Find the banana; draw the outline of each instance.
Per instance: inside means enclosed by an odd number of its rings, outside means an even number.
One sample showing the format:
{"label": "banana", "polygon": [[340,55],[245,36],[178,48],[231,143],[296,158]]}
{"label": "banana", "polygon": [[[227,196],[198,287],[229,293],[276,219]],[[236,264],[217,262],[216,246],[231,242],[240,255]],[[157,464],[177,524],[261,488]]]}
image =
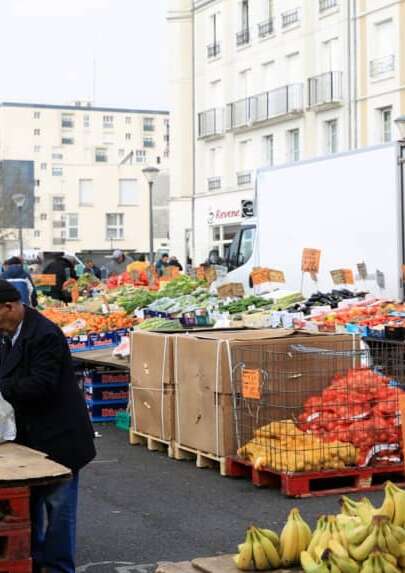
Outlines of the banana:
{"label": "banana", "polygon": [[391,521],[394,517],[395,511],[395,505],[392,493],[389,485],[386,485],[385,490],[385,495],[384,500],[382,506],[374,511],[374,515],[379,516],[387,516]]}
{"label": "banana", "polygon": [[400,557],[404,557],[404,563],[405,561],[405,543],[401,543],[400,545],[400,549],[401,553]]}
{"label": "banana", "polygon": [[264,550],[269,563],[272,569],[277,569],[281,566],[281,561],[277,551],[275,547],[268,537],[260,533],[260,531],[255,528],[254,531],[256,538],[261,544]]}
{"label": "banana", "polygon": [[272,542],[275,547],[278,547],[279,543],[280,543],[279,536],[273,531],[269,529],[265,529],[257,528],[260,533],[266,537]]}
{"label": "banana", "polygon": [[325,516],[320,516],[322,517],[318,518],[317,524],[311,540],[307,550],[313,558],[314,556],[315,558],[314,549],[319,543],[319,540],[323,532],[326,527],[326,520]]}
{"label": "banana", "polygon": [[342,545],[342,544],[335,539],[330,539],[328,545],[328,549],[330,549],[333,555],[343,558],[349,558],[349,555],[347,551]]}
{"label": "banana", "polygon": [[356,561],[361,562],[365,560],[371,552],[377,543],[377,529],[375,525],[371,532],[361,544],[357,546],[349,543],[349,553]]}
{"label": "banana", "polygon": [[401,555],[398,560],[398,564],[400,567],[405,569],[405,556]]}
{"label": "banana", "polygon": [[298,537],[299,555],[302,551],[307,549],[311,541],[312,536],[312,532],[308,524],[304,520],[301,515],[297,508],[294,513],[294,518],[297,524],[298,528]]}
{"label": "banana", "polygon": [[405,531],[402,527],[398,526],[395,525],[391,523],[390,528],[394,536],[400,544],[405,542]]}
{"label": "banana", "polygon": [[[300,555],[300,559],[302,567],[305,573],[329,573],[328,568],[326,563],[322,561],[320,562],[316,562],[309,553],[308,551],[302,551]],[[335,573],[339,573],[338,571]]]}
{"label": "banana", "polygon": [[370,527],[366,525],[362,524],[352,529],[345,529],[345,533],[347,540],[350,544],[354,544],[356,545],[362,543],[366,538],[370,531]]}
{"label": "banana", "polygon": [[370,556],[363,564],[361,569],[361,573],[374,573],[374,556]]}
{"label": "banana", "polygon": [[294,517],[294,509],[291,510],[286,523],[280,535],[280,550],[281,562],[283,566],[291,565],[298,562],[299,556],[297,551],[298,545],[298,525]]}
{"label": "banana", "polygon": [[245,543],[240,546],[241,547],[239,555],[235,556],[234,561],[238,568],[244,571],[249,569],[250,571],[253,557],[253,541],[251,529],[249,528],[247,532]]}
{"label": "banana", "polygon": [[398,564],[397,560],[393,555],[384,552],[382,554],[384,558],[385,559],[395,566],[399,565]]}
{"label": "banana", "polygon": [[345,558],[339,557],[331,553],[330,558],[331,562],[335,563],[338,568],[340,569],[342,573],[357,573],[360,571],[360,567],[358,563],[354,560],[349,557]]}
{"label": "banana", "polygon": [[392,494],[393,499],[395,508],[394,515],[392,521],[394,525],[401,526],[405,525],[405,491],[399,488],[390,482],[387,482],[387,486],[389,487]]}
{"label": "banana", "polygon": [[269,561],[266,554],[265,550],[258,538],[258,537],[252,534],[253,544],[253,558],[255,570],[262,571],[269,569],[270,567]]}
{"label": "banana", "polygon": [[377,558],[378,559],[380,563],[384,573],[399,573],[399,571],[395,565],[394,565],[388,560],[384,558],[383,554],[379,554]]}
{"label": "banana", "polygon": [[381,527],[383,530],[388,552],[398,558],[401,554],[401,549],[400,545],[397,540],[392,533],[387,523]]}

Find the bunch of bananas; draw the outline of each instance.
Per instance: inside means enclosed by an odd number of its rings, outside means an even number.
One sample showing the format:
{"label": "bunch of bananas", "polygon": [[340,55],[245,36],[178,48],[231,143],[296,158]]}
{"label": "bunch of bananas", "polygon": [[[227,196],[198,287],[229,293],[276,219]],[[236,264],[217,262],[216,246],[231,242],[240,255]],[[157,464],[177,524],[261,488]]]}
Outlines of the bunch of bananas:
{"label": "bunch of bananas", "polygon": [[261,529],[251,526],[247,531],[245,542],[238,547],[239,553],[233,557],[236,565],[240,570],[245,571],[254,569],[260,571],[271,569],[276,569],[280,567],[281,562],[278,550],[279,546],[279,539],[276,533],[268,529]]}
{"label": "bunch of bananas", "polygon": [[400,573],[395,558],[388,553],[382,553],[378,551],[373,551],[369,556],[367,560],[363,563],[361,573]]}
{"label": "bunch of bananas", "polygon": [[369,524],[374,516],[386,516],[394,525],[402,527],[405,526],[405,492],[393,483],[388,481],[385,486],[385,495],[383,503],[379,508],[375,508],[367,498],[363,498],[359,501],[354,501],[346,496],[342,496],[341,501],[341,509],[342,513],[351,516],[358,516],[365,524]]}
{"label": "bunch of bananas", "polygon": [[286,523],[280,535],[280,552],[281,562],[283,566],[287,566],[299,563],[300,556],[301,552],[307,549],[312,537],[312,533],[310,527],[302,518],[298,509],[294,507],[290,512]]}
{"label": "bunch of bananas", "polygon": [[365,561],[374,549],[378,549],[384,553],[388,553],[396,559],[399,560],[402,568],[402,562],[405,567],[405,530],[400,527],[395,525],[385,515],[375,515],[369,524],[364,523],[355,527],[346,526],[347,550],[351,557],[359,562]]}
{"label": "bunch of bananas", "polygon": [[322,516],[318,519],[317,525],[307,550],[310,556],[315,560],[319,560],[328,547],[331,541],[335,541],[342,545],[346,545],[344,531],[344,526],[340,524],[336,516],[332,515]]}

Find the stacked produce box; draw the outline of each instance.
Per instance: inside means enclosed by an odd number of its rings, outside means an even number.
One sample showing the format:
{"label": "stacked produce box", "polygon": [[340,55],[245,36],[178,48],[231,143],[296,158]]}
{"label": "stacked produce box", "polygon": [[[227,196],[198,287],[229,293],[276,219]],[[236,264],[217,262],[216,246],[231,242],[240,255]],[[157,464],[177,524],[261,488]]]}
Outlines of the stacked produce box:
{"label": "stacked produce box", "polygon": [[86,402],[92,422],[107,422],[114,421],[118,412],[125,411],[128,404],[129,372],[125,370],[110,370],[106,368],[100,367],[93,369],[84,371],[82,375],[82,383]]}

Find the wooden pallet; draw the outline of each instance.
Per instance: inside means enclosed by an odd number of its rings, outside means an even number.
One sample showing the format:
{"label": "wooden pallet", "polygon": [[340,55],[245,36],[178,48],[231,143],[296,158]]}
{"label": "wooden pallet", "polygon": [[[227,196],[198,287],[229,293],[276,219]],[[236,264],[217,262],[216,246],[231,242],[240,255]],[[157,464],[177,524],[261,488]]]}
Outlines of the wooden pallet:
{"label": "wooden pallet", "polygon": [[197,468],[211,468],[218,469],[221,475],[224,476],[228,475],[226,471],[226,458],[216,456],[213,454],[203,452],[180,444],[174,441],[173,446],[174,459],[179,460],[195,460]]}
{"label": "wooden pallet", "polygon": [[131,427],[129,430],[129,441],[131,445],[141,445],[146,446],[149,451],[156,451],[163,452],[167,453],[168,457],[172,458],[174,457],[173,450],[172,442],[170,441],[164,440],[157,437],[140,432],[136,431]]}
{"label": "wooden pallet", "polygon": [[256,487],[267,487],[280,489],[283,494],[289,497],[307,497],[358,492],[364,492],[382,489],[386,481],[390,480],[400,485],[405,485],[405,469],[403,464],[382,465],[373,467],[359,468],[350,468],[338,470],[328,470],[315,472],[295,473],[285,473],[273,471],[269,469],[256,470],[248,461],[235,457],[227,457],[226,462],[226,475],[236,478],[247,477]]}

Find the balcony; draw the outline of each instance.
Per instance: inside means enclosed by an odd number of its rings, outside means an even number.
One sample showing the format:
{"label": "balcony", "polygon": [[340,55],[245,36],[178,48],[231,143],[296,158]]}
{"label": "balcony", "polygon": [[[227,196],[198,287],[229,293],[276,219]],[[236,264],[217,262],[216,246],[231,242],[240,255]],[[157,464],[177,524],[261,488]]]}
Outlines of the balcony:
{"label": "balcony", "polygon": [[319,12],[324,12],[332,8],[334,8],[338,6],[338,1],[336,0],[319,0]]}
{"label": "balcony", "polygon": [[274,33],[274,25],[273,20],[271,17],[270,19],[258,24],[258,37],[262,39],[267,37]]}
{"label": "balcony", "polygon": [[210,59],[219,56],[221,52],[221,47],[219,42],[215,42],[207,46],[207,55],[208,59]]}
{"label": "balcony", "polygon": [[369,71],[371,78],[376,78],[380,76],[383,76],[389,73],[394,71],[395,67],[395,55],[390,55],[385,57],[376,59],[370,62],[370,66]]}
{"label": "balcony", "polygon": [[250,185],[252,181],[252,172],[250,171],[242,171],[244,172],[239,172],[236,174],[237,180],[237,185],[240,186]]}
{"label": "balcony", "polygon": [[243,128],[248,128],[258,123],[267,122],[275,123],[281,120],[285,120],[289,116],[297,115],[304,111],[303,96],[303,84],[292,84],[270,91],[237,101],[227,105],[227,130],[235,130]]}
{"label": "balcony", "polygon": [[341,105],[343,101],[343,76],[342,72],[328,72],[308,79],[308,89],[309,99],[308,104],[309,108],[317,108],[320,110],[329,109]]}
{"label": "balcony", "polygon": [[299,22],[299,10],[298,8],[296,9],[287,11],[281,14],[281,18],[282,28],[287,28],[296,24]]}
{"label": "balcony", "polygon": [[221,187],[221,177],[211,177],[207,179],[208,186],[208,190],[210,191],[219,190]]}
{"label": "balcony", "polygon": [[249,44],[251,39],[251,36],[249,28],[246,28],[241,31],[236,33],[236,46],[239,47]]}
{"label": "balcony", "polygon": [[57,221],[53,221],[53,228],[56,229],[64,229],[66,226],[66,222],[63,220],[55,220]]}
{"label": "balcony", "polygon": [[224,134],[224,108],[214,108],[198,114],[198,138],[206,138],[211,137],[220,136]]}
{"label": "balcony", "polygon": [[53,245],[64,245],[66,241],[65,238],[59,237],[54,237],[53,240]]}

